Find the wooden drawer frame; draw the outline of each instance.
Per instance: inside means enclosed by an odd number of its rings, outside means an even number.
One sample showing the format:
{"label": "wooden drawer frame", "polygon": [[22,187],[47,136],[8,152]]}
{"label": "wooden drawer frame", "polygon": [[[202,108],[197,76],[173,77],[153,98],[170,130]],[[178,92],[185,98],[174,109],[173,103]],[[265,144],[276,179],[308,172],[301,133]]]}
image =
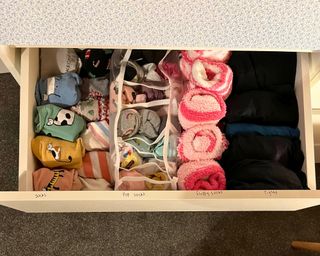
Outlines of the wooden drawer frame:
{"label": "wooden drawer frame", "polygon": [[299,126],[301,133],[302,150],[305,154],[305,168],[307,172],[308,185],[311,190],[284,190],[240,191],[145,191],[138,192],[128,191],[72,191],[50,192],[32,192],[32,172],[36,167],[36,162],[32,154],[30,143],[34,135],[32,115],[35,106],[34,93],[34,87],[39,75],[39,48],[25,48],[21,49],[5,46],[0,46],[0,57],[20,85],[20,123],[19,176],[19,192],[0,192],[0,204],[16,209],[28,212],[84,212],[107,211],[224,211],[289,210],[296,210],[320,204],[320,191],[316,190],[315,179],[313,134],[311,102],[310,96],[309,59],[308,53],[298,53],[298,59],[296,85],[296,91],[299,107]]}

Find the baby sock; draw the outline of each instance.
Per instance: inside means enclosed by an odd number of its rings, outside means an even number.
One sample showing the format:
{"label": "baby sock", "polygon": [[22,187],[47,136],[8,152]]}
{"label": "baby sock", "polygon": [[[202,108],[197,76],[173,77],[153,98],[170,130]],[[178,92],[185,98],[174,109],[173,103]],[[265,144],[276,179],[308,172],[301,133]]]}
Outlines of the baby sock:
{"label": "baby sock", "polygon": [[55,137],[63,139],[69,141],[73,141],[78,138],[80,134],[85,128],[86,124],[83,118],[79,116],[73,112],[59,107],[52,104],[40,106],[36,107],[36,113],[34,121],[35,125],[35,133],[42,133],[46,135]]}
{"label": "baby sock", "polygon": [[108,98],[106,97],[102,97],[104,98],[99,98],[95,99],[91,98],[85,101],[80,101],[77,105],[72,107],[71,110],[75,112],[86,119],[88,121],[93,121],[108,120],[109,118]]}
{"label": "baby sock", "polygon": [[88,191],[86,190],[97,191],[112,191],[113,189],[110,183],[108,182],[104,179],[99,179],[85,178],[79,177],[80,180],[83,186],[82,190]]}
{"label": "baby sock", "polygon": [[125,142],[131,145],[139,154],[141,156],[145,158],[149,158],[154,156],[152,152],[152,141],[144,136],[140,135],[137,135],[125,141]]}
{"label": "baby sock", "polygon": [[83,160],[83,167],[78,170],[79,174],[79,176],[86,178],[102,178],[109,182],[112,180],[110,175],[108,163],[109,165],[110,161],[109,153],[105,151],[93,151],[91,152],[87,152],[84,157]]}
{"label": "baby sock", "polygon": [[35,191],[52,191],[75,190],[80,190],[84,187],[79,179],[77,171],[74,169],[69,170],[63,169],[57,169],[51,170],[47,168],[41,168],[33,172],[33,185]]}
{"label": "baby sock", "polygon": [[79,85],[81,83],[81,79],[78,74],[71,72],[63,74],[45,79],[40,79],[36,86],[36,90],[35,94],[37,103],[37,105],[42,105],[51,103],[63,107],[70,107],[76,104],[80,100],[81,96]]}
{"label": "baby sock", "polygon": [[50,137],[44,136],[38,136],[32,140],[31,145],[33,154],[38,158],[45,167],[54,168],[60,167],[69,168],[80,168],[82,165],[82,158],[85,154],[85,150],[82,144],[82,139],[80,138],[74,142],[70,142]]}
{"label": "baby sock", "polygon": [[103,79],[94,78],[90,79],[89,78],[85,78],[84,77],[83,82],[80,87],[81,93],[81,98],[82,100],[86,100],[90,98],[98,98],[105,97],[109,95],[109,80],[105,78]]}
{"label": "baby sock", "polygon": [[127,143],[119,143],[120,155],[120,167],[123,168],[129,169],[133,167],[135,167],[142,164],[142,159],[139,154],[135,151],[131,145]]}
{"label": "baby sock", "polygon": [[[145,181],[143,180],[139,181],[123,181],[121,185],[118,188],[118,190],[146,190]],[[134,170],[130,171],[126,171],[124,170],[119,172],[120,179],[123,177],[129,177],[127,176],[134,177],[143,177],[143,175],[138,172]]]}
{"label": "baby sock", "polygon": [[56,59],[58,68],[60,73],[74,72],[78,73],[80,69],[80,62],[79,58],[76,53],[74,49],[70,48],[59,48],[61,49],[56,49]]}
{"label": "baby sock", "polygon": [[104,49],[87,49],[81,50],[77,49],[77,53],[81,61],[82,66],[81,67],[81,71],[80,73],[82,77],[86,77],[93,78],[103,77],[107,76],[110,72],[109,68],[110,64],[110,60],[112,55],[112,50]]}
{"label": "baby sock", "polygon": [[[150,190],[165,190],[169,189],[170,184],[154,184],[146,181],[145,184],[147,189]],[[169,180],[167,174],[161,171],[159,171],[151,175],[148,175],[147,177],[156,181],[167,181]]]}
{"label": "baby sock", "polygon": [[140,117],[140,115],[138,111],[134,109],[124,109],[126,110],[121,111],[118,127],[118,136],[126,138],[127,137],[131,137],[138,133],[141,122]]}
{"label": "baby sock", "polygon": [[158,137],[160,128],[161,120],[158,114],[154,111],[147,109],[143,109],[139,111],[139,112],[141,116],[141,124],[139,130],[139,134],[143,135],[150,139],[154,139]]}
{"label": "baby sock", "polygon": [[83,139],[83,143],[86,150],[88,151],[101,150],[105,150],[109,149],[109,144],[110,132],[108,123],[104,120],[105,121],[93,122],[88,123],[86,131],[82,133],[81,138]]}

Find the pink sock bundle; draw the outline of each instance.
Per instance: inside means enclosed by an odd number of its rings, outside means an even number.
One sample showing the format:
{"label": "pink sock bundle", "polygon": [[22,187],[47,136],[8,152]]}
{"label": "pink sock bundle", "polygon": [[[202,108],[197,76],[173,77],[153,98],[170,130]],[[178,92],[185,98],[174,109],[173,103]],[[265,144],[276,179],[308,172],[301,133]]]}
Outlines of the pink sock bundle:
{"label": "pink sock bundle", "polygon": [[179,189],[184,190],[224,190],[226,187],[226,180],[224,171],[221,167],[216,161],[212,160],[206,160],[204,161],[193,161],[185,163],[181,165],[178,171],[178,185]]}
{"label": "pink sock bundle", "polygon": [[224,63],[205,61],[196,60],[194,61],[191,69],[190,84],[191,87],[198,87],[203,88],[207,90],[216,92],[218,94],[225,100],[230,95],[232,87],[233,73],[230,67]]}
{"label": "pink sock bundle", "polygon": [[183,51],[181,52],[184,59],[185,59],[190,63],[197,59],[202,60],[207,60],[217,62],[227,62],[229,59],[231,55],[231,52],[227,50],[221,50],[223,49],[219,50],[197,50]]}
{"label": "pink sock bundle", "polygon": [[189,89],[183,97],[179,105],[178,117],[181,125],[185,130],[182,134],[178,147],[178,156],[183,162],[190,161],[181,165],[178,171],[178,183],[179,189],[186,190],[218,190],[225,189],[226,185],[226,180],[224,172],[220,165],[212,159],[219,159],[228,146],[228,142],[220,130],[216,125],[226,114],[226,105],[224,101],[230,94],[232,89],[233,73],[230,67],[224,63],[229,59],[231,54],[229,51],[221,50],[206,51],[201,50],[197,51],[182,51],[182,57],[180,61],[180,68],[187,81]]}
{"label": "pink sock bundle", "polygon": [[209,124],[205,125],[200,124],[183,132],[180,138],[180,142],[178,148],[178,155],[180,159],[184,161],[199,160],[215,159],[219,159],[227,147],[228,143],[224,135],[216,125]]}
{"label": "pink sock bundle", "polygon": [[200,88],[196,88],[188,91],[183,97],[181,102],[179,106],[178,117],[181,124],[184,129],[188,129],[201,123],[204,124],[216,124],[225,116],[226,112],[226,104],[220,96],[214,92],[210,92]]}
{"label": "pink sock bundle", "polygon": [[230,95],[232,87],[233,73],[229,66],[224,63],[228,60],[231,54],[229,51],[222,50],[212,51],[198,51],[182,51],[182,57],[180,61],[180,67],[186,79],[189,80],[189,88],[199,87],[207,90],[216,92],[225,100]]}

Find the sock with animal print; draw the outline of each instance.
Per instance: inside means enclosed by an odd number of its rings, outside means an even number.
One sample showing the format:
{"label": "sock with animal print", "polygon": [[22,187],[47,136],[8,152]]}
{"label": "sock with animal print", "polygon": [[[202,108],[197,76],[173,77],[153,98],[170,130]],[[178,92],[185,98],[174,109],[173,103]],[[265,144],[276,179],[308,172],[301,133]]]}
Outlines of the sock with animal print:
{"label": "sock with animal print", "polygon": [[81,79],[78,74],[71,72],[67,73],[45,79],[41,79],[37,82],[35,94],[37,103],[37,105],[42,105],[51,103],[63,107],[70,107],[78,103],[81,97],[80,89],[79,88],[81,81]]}
{"label": "sock with animal print", "polygon": [[82,159],[85,154],[85,150],[81,138],[77,139],[76,142],[70,142],[46,136],[38,136],[32,140],[31,145],[33,154],[37,157],[37,159],[41,161],[42,165],[49,168],[56,168],[60,167],[67,168],[74,168],[78,169],[82,167]]}
{"label": "sock with animal print", "polygon": [[41,168],[33,172],[33,182],[35,191],[52,191],[75,190],[82,190],[83,186],[79,178],[77,171],[74,169],[70,170],[62,169],[57,169],[51,170],[47,168]]}
{"label": "sock with animal print", "polygon": [[80,134],[86,127],[86,123],[84,119],[75,113],[71,111],[58,107],[52,104],[45,105],[36,107],[36,114],[34,120],[35,126],[35,132],[39,134],[40,133],[49,136],[55,137],[69,141],[73,142],[78,138]]}

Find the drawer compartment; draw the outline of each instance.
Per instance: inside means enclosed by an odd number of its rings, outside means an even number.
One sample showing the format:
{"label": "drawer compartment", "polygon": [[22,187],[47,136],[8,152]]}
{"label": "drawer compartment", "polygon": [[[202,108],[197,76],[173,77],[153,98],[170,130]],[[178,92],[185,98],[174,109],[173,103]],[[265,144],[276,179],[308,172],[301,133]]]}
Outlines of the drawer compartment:
{"label": "drawer compartment", "polygon": [[248,210],[296,210],[320,204],[320,193],[316,189],[315,169],[311,102],[310,97],[309,58],[307,53],[298,53],[295,89],[299,107],[299,128],[301,133],[300,137],[305,159],[303,170],[306,170],[307,179],[310,190],[272,190],[250,191],[133,191],[81,191],[39,192],[32,191],[32,172],[37,169],[37,162],[31,151],[31,141],[34,137],[33,126],[33,114],[36,103],[34,97],[35,85],[39,75],[39,48],[26,48],[21,51],[21,63],[20,82],[21,88],[20,125],[19,192],[0,192],[0,203],[9,207],[29,212],[38,212],[107,211],[225,211]]}

